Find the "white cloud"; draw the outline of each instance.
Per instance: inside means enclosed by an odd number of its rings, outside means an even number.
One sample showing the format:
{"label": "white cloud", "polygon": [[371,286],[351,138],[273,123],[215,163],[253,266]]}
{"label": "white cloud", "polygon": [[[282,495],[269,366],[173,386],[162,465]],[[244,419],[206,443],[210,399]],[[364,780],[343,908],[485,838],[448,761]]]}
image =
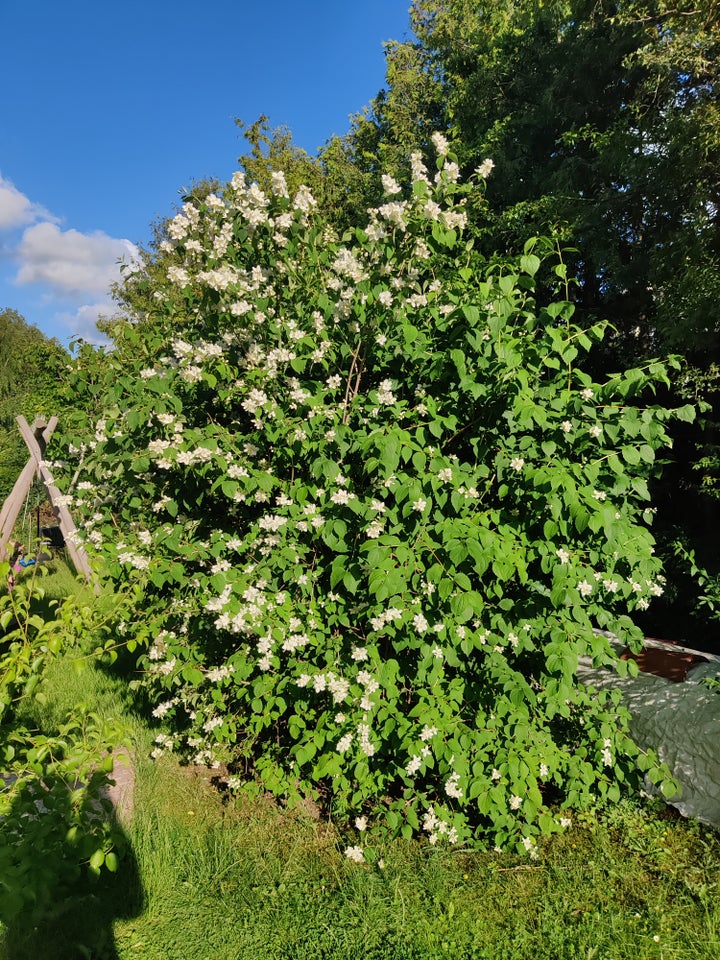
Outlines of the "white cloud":
{"label": "white cloud", "polygon": [[73,313],[63,313],[56,315],[56,322],[60,322],[66,328],[68,338],[80,337],[87,342],[97,344],[107,343],[108,339],[97,329],[97,322],[99,318],[109,318],[117,314],[117,308],[112,302],[101,302],[81,306]]}
{"label": "white cloud", "polygon": [[26,228],[16,254],[20,264],[15,282],[22,285],[35,284],[47,284],[57,293],[63,295],[83,293],[106,293],[112,283],[119,280],[121,276],[118,260],[133,261],[138,249],[128,240],[112,238],[101,231],[85,234],[73,229],[63,231],[53,223],[45,221]]}
{"label": "white cloud", "polygon": [[0,230],[11,230],[28,225],[39,220],[55,221],[48,211],[38,204],[32,202],[13,185],[11,181],[4,179],[0,174]]}

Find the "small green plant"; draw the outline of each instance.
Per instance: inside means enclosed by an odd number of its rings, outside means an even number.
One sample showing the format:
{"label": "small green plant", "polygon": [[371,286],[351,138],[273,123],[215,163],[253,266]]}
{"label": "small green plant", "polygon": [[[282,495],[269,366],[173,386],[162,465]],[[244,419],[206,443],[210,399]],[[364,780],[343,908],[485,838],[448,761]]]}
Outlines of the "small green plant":
{"label": "small green plant", "polygon": [[83,866],[97,874],[103,865],[110,871],[116,870],[115,832],[105,791],[113,768],[110,750],[119,737],[119,730],[90,712],[77,709],[66,716],[51,733],[37,729],[32,722],[33,705],[43,706],[45,699],[44,682],[48,666],[56,658],[67,654],[90,627],[89,611],[71,596],[58,603],[53,616],[41,614],[43,593],[37,566],[21,581],[7,562],[0,566],[0,582],[8,588],[0,593],[0,906],[0,920],[9,924],[24,915],[40,916],[52,900]]}
{"label": "small green plant", "polygon": [[682,541],[678,540],[671,544],[676,557],[682,562],[692,578],[701,590],[697,600],[697,607],[705,619],[720,621],[720,573],[711,574],[697,559],[694,550],[690,549]]}

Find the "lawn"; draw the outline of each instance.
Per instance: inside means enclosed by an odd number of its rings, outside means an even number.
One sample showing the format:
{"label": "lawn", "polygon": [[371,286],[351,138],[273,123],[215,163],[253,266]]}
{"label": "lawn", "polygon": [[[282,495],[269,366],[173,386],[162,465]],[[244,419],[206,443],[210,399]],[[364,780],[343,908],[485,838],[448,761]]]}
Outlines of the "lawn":
{"label": "lawn", "polygon": [[[7,930],[0,960],[139,957],[150,960],[390,960],[618,960],[715,960],[720,954],[718,883],[720,879],[720,836],[697,823],[684,821],[659,803],[627,801],[578,819],[568,832],[545,843],[535,861],[492,852],[468,852],[406,841],[386,843],[374,864],[358,866],[343,856],[345,842],[333,824],[288,812],[268,799],[233,799],[217,787],[214,771],[181,766],[171,755],[153,763],[149,758],[155,733],[136,711],[125,678],[89,660],[55,662],[50,672],[45,705],[36,707],[35,720],[50,731],[67,709],[81,703],[105,717],[125,721],[134,757],[134,810],[124,823],[127,848],[119,873],[81,882],[38,927]],[[47,595],[61,595],[67,584],[45,580]]]}

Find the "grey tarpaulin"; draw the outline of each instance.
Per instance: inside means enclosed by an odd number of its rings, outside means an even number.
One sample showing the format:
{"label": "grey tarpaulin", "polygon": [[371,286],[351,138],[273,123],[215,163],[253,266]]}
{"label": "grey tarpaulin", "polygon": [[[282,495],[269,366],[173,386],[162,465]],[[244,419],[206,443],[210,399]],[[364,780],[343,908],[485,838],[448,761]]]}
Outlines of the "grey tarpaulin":
{"label": "grey tarpaulin", "polygon": [[[697,819],[720,829],[720,690],[709,689],[701,680],[706,677],[720,677],[720,657],[700,654],[711,661],[691,668],[686,681],[678,683],[645,672],[635,677],[621,678],[611,670],[593,667],[589,661],[581,662],[578,668],[578,677],[585,683],[599,689],[615,688],[621,691],[624,705],[631,713],[630,733],[641,748],[654,750],[668,765],[682,788],[680,796],[668,801],[686,817]],[[648,791],[659,792],[648,783]]]}

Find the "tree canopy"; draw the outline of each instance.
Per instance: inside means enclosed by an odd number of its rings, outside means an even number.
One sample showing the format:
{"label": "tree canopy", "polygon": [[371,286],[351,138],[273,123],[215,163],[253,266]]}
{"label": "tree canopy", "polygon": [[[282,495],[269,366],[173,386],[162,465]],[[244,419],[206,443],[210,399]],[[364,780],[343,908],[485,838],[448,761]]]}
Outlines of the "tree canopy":
{"label": "tree canopy", "polygon": [[47,337],[36,327],[30,324],[14,309],[0,310],[0,449],[3,453],[0,463],[0,502],[8,494],[27,459],[27,450],[16,426],[15,419],[19,414],[32,420],[37,415],[57,413],[55,403],[60,383],[65,374],[68,356],[58,341]]}

